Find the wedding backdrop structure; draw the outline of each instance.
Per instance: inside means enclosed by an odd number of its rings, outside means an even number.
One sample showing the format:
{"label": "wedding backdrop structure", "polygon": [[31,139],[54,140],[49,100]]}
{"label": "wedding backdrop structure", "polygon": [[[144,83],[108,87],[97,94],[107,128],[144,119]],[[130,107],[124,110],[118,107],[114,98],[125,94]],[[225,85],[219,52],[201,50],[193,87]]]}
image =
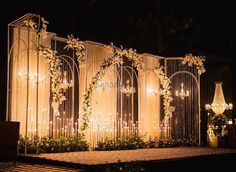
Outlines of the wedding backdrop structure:
{"label": "wedding backdrop structure", "polygon": [[113,45],[105,45],[90,41],[81,41],[71,35],[67,38],[60,38],[55,34],[46,31],[48,22],[43,17],[33,14],[27,14],[9,24],[8,45],[8,54],[7,119],[11,121],[20,121],[20,134],[28,137],[35,135],[40,137],[48,135],[55,138],[64,136],[84,134],[87,141],[93,146],[99,141],[109,138],[126,137],[132,135],[139,135],[148,138],[198,138],[200,143],[200,76],[205,70],[203,64],[204,58],[189,54],[184,57],[168,58],[150,54],[139,54],[133,49],[118,48]]}

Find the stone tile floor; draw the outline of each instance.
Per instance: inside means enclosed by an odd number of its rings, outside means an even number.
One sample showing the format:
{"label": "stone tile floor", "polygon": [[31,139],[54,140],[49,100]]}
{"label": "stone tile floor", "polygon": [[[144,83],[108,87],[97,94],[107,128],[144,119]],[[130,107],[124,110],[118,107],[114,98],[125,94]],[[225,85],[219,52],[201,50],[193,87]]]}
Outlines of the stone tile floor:
{"label": "stone tile floor", "polygon": [[43,164],[35,164],[27,163],[17,162],[15,166],[12,162],[0,162],[0,172],[60,172],[74,172],[79,171],[78,169],[74,169],[70,168],[62,167],[55,166]]}
{"label": "stone tile floor", "polygon": [[175,159],[191,157],[210,155],[228,154],[232,153],[236,154],[236,149],[222,148],[208,148],[200,147],[198,148],[168,148],[146,149],[131,150],[111,151],[93,151],[79,152],[57,153],[52,153],[36,155],[30,155],[30,156],[42,159],[58,161],[63,162],[79,164],[88,165],[94,165],[112,163],[117,163],[119,159],[121,162],[138,161],[161,160]]}

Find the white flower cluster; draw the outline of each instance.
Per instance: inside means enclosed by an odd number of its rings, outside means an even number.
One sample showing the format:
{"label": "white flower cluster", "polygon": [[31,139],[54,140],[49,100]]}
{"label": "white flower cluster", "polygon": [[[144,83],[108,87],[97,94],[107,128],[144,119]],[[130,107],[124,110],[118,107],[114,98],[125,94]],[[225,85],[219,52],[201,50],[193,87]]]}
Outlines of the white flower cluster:
{"label": "white flower cluster", "polygon": [[26,27],[28,27],[33,30],[38,28],[38,27],[36,23],[33,19],[27,19],[29,20],[24,20],[23,22]]}
{"label": "white flower cluster", "polygon": [[76,53],[77,60],[79,64],[83,62],[85,59],[85,48],[84,43],[83,41],[79,41],[79,38],[74,38],[74,36],[72,35],[68,35],[68,39],[67,44],[64,48],[65,49],[75,49]]}
{"label": "white flower cluster", "polygon": [[106,51],[110,53],[114,54],[115,57],[121,57],[119,58],[123,57],[123,56],[128,58],[128,60],[132,62],[135,68],[136,66],[137,70],[142,70],[143,66],[143,59],[142,55],[138,54],[136,50],[131,48],[127,49],[123,49],[123,47],[119,48],[116,47],[112,44],[110,45],[105,46]]}
{"label": "white flower cluster", "polygon": [[42,21],[41,27],[38,34],[40,38],[45,39],[47,38],[47,33],[48,35],[47,30],[47,24],[49,24],[48,20],[47,22],[42,16],[41,18],[41,23]]}
{"label": "white flower cluster", "polygon": [[33,30],[38,30],[37,35],[40,36],[38,37],[43,39],[47,38],[47,24],[50,23],[43,18],[45,17],[41,17],[41,23],[38,23],[38,25],[35,21],[35,20],[38,21],[34,18],[31,18],[27,20],[23,21],[25,26],[29,27],[30,28]]}
{"label": "white flower cluster", "polygon": [[164,71],[162,66],[160,67],[155,69],[154,71],[160,82],[163,88],[163,100],[164,98],[163,102],[164,108],[165,120],[169,119],[172,115],[173,111],[174,113],[175,107],[170,105],[170,104],[173,100],[172,95],[170,91],[170,85],[171,81],[170,80],[166,75]]}
{"label": "white flower cluster", "polygon": [[40,56],[43,56],[48,64],[50,65],[51,86],[52,100],[52,105],[54,112],[57,112],[59,107],[62,102],[66,100],[66,99],[63,93],[64,88],[62,83],[61,82],[61,70],[60,66],[62,65],[61,61],[56,55],[56,51],[53,51],[51,48],[47,47],[42,47],[42,45],[39,49]]}
{"label": "white flower cluster", "polygon": [[182,63],[183,64],[185,65],[186,64],[190,67],[192,67],[194,64],[197,68],[198,72],[199,75],[203,74],[206,70],[205,70],[203,62],[205,61],[205,57],[199,56],[194,56],[190,53],[191,54],[188,54],[183,58]]}

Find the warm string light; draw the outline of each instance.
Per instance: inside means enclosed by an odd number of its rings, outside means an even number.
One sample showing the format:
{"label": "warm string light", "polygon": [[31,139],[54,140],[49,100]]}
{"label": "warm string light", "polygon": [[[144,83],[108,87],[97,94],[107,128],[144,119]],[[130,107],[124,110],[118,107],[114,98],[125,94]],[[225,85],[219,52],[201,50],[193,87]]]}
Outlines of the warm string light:
{"label": "warm string light", "polygon": [[[49,134],[49,130],[48,121],[46,120],[46,116],[47,108],[42,108],[41,111],[42,115],[39,116],[41,116],[37,122],[36,117],[34,109],[31,107],[29,107],[28,110],[29,110],[28,121],[28,136],[32,137],[37,134],[35,133],[38,131],[38,135],[39,137],[48,136]],[[38,129],[36,127],[36,123],[38,123]]]}
{"label": "warm string light", "polygon": [[159,130],[162,131],[167,131],[168,130],[170,126],[168,122],[167,121],[164,121],[160,122],[159,126]]}
{"label": "warm string light", "polygon": [[[139,130],[138,125],[138,121],[133,120],[130,113],[122,115],[124,119],[121,119],[118,112],[114,117],[112,113],[107,113],[105,120],[103,115],[98,115],[100,118],[95,117],[96,115],[92,118],[90,123],[91,127],[90,128],[90,132],[91,138],[95,138],[97,139],[92,139],[93,145],[96,145],[98,141],[103,141],[106,137],[114,139],[118,137],[125,138],[134,135],[138,134]],[[41,133],[41,136],[47,136],[50,134],[49,131],[52,131],[53,137],[58,138],[61,136],[69,136],[74,135],[78,136],[80,132],[79,125],[79,119],[75,120],[72,116],[71,118],[66,118],[67,114],[65,110],[55,118],[56,120],[49,121],[49,127],[43,126],[46,122],[44,121],[47,110],[46,108],[40,110],[43,113],[42,120],[38,122],[41,127],[46,130]],[[147,92],[149,96],[150,95],[162,94],[162,89],[159,90],[150,88]],[[168,129],[168,124],[160,124],[159,129],[165,133],[165,136]],[[32,123],[29,130],[33,135],[37,130]],[[29,122],[35,123],[35,119],[31,118],[33,119]],[[32,108],[30,106],[30,116],[32,116],[31,112]],[[62,79],[65,84],[67,80]]]}
{"label": "warm string light", "polygon": [[168,136],[168,131],[170,131],[170,125],[169,121],[164,120],[160,122],[159,126],[159,130],[161,133],[161,135],[164,134],[164,138],[167,138]]}
{"label": "warm string light", "polygon": [[55,121],[50,121],[50,127],[51,129],[54,124],[55,126],[54,130],[53,128],[52,130],[56,138],[58,138],[62,136],[78,136],[79,134],[79,120],[78,118],[75,122],[73,117],[69,118],[65,118],[66,113],[64,110],[63,115],[64,115],[63,117],[57,116]]}
{"label": "warm string light", "polygon": [[89,121],[90,121],[88,133],[88,138],[90,138],[92,146],[94,146],[100,141],[104,141],[106,137],[107,138],[116,139],[118,136],[122,138],[125,138],[132,135],[136,135],[138,132],[138,121],[133,121],[132,119],[132,115],[130,114],[124,114],[124,118],[121,119],[121,115],[117,114],[108,113],[105,115],[100,114],[102,113],[97,113],[92,116]]}

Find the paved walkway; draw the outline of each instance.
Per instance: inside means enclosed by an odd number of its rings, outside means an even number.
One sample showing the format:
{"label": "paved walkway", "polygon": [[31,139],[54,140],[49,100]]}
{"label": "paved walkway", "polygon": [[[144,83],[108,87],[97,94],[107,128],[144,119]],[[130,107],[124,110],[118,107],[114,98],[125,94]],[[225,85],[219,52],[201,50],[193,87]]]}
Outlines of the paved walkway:
{"label": "paved walkway", "polygon": [[0,162],[0,172],[60,172],[77,172],[80,170],[76,169],[62,167],[58,167],[50,165],[40,164],[35,164],[25,163],[17,162],[15,166],[12,162]]}
{"label": "paved walkway", "polygon": [[175,159],[208,155],[212,155],[227,154],[232,153],[236,154],[236,149],[222,148],[157,148],[155,149],[144,149],[132,150],[110,151],[93,151],[79,152],[57,153],[52,153],[36,155],[32,155],[33,157],[62,162],[64,162],[85,165],[94,165],[112,163],[116,163],[119,159],[121,162],[138,161],[160,160]]}

